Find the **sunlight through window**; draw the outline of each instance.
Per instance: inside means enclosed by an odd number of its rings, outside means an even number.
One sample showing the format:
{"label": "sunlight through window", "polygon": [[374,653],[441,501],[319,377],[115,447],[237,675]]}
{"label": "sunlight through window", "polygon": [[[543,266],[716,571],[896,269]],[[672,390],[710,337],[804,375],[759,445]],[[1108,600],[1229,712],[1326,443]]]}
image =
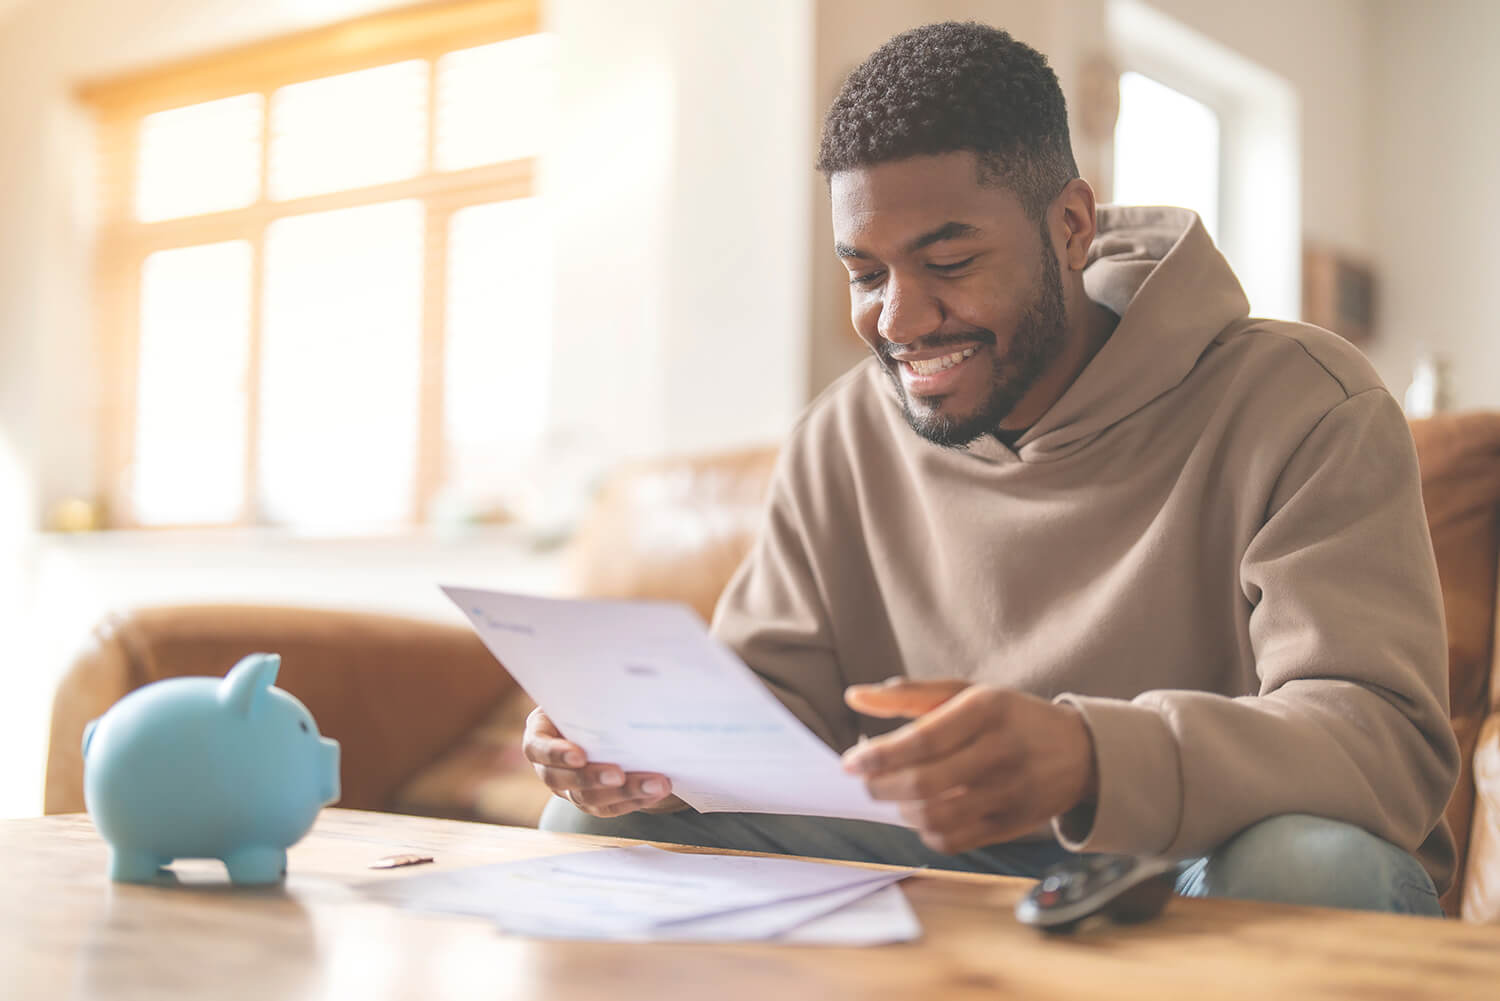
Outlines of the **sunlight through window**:
{"label": "sunlight through window", "polygon": [[251,204],[257,197],[260,180],[260,147],[264,101],[260,94],[247,94],[147,115],[141,123],[136,193],[136,214],[141,221],[153,221],[239,208]]}
{"label": "sunlight through window", "polygon": [[1209,106],[1139,73],[1127,72],[1120,78],[1120,110],[1115,133],[1114,176],[1114,201],[1122,204],[1182,206],[1198,213],[1210,235],[1218,239],[1219,199],[1220,133],[1218,116]]}
{"label": "sunlight through window", "polygon": [[404,62],[282,87],[273,98],[269,176],[271,198],[286,199],[389,182],[416,175],[426,160],[427,63],[411,59]]}
{"label": "sunlight through window", "polygon": [[420,372],[423,212],[419,203],[407,201],[293,217],[275,222],[267,236],[261,395],[260,507],[267,521],[317,530],[356,531],[392,527],[410,519],[417,439]]}
{"label": "sunlight through window", "polygon": [[166,525],[222,522],[238,518],[243,501],[246,437],[245,384],[249,335],[251,248],[247,242],[235,241],[158,252],[145,259],[142,278],[133,495],[138,519],[144,524]]}

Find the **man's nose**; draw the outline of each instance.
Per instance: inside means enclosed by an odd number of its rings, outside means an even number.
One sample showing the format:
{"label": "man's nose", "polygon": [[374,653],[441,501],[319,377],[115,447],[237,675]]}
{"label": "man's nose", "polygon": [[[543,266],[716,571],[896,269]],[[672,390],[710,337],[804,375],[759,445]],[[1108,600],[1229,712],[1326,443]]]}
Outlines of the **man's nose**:
{"label": "man's nose", "polygon": [[918,282],[891,274],[886,281],[877,330],[881,337],[893,343],[908,344],[939,329],[943,321],[941,304]]}

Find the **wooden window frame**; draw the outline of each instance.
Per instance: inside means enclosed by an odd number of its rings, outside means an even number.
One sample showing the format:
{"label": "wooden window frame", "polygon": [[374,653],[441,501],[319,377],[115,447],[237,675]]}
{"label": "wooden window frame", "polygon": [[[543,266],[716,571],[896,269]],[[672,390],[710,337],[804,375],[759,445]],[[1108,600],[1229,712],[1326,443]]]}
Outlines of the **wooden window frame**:
{"label": "wooden window frame", "polygon": [[[264,524],[259,498],[260,366],[265,235],[273,221],[309,213],[414,199],[424,206],[424,257],[418,447],[412,505],[414,523],[425,521],[444,473],[443,411],[448,231],[453,214],[467,207],[534,195],[536,164],[533,158],[440,172],[435,165],[437,60],[450,52],[540,32],[539,0],[460,0],[381,13],[132,75],[87,83],[77,97],[95,113],[100,183],[98,243],[95,258],[95,348],[98,398],[96,472],[107,527],[115,529],[223,528]],[[134,459],[140,332],[140,282],[144,260],[155,252],[231,240],[248,240],[252,252],[244,494],[236,521],[186,526],[142,525],[136,518],[128,475]],[[285,85],[414,59],[425,60],[429,77],[426,157],[422,171],[410,179],[273,202],[268,193],[272,94]],[[259,193],[251,205],[238,209],[150,222],[134,219],[135,172],[141,121],[151,113],[249,93],[262,95]]]}

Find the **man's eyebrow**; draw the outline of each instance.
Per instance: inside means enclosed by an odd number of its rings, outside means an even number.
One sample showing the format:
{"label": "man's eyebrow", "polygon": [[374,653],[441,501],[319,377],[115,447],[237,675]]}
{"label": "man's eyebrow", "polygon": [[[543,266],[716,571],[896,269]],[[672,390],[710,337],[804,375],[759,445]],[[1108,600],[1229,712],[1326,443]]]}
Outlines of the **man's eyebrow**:
{"label": "man's eyebrow", "polygon": [[904,249],[909,255],[941,241],[979,236],[981,231],[973,225],[955,221],[950,221],[910,241]]}
{"label": "man's eyebrow", "polygon": [[[904,248],[905,253],[912,254],[936,243],[948,240],[978,236],[982,233],[977,227],[970,224],[954,221],[950,221],[910,241]],[[850,245],[837,241],[834,248],[836,255],[842,259],[858,258],[863,259],[869,255]]]}

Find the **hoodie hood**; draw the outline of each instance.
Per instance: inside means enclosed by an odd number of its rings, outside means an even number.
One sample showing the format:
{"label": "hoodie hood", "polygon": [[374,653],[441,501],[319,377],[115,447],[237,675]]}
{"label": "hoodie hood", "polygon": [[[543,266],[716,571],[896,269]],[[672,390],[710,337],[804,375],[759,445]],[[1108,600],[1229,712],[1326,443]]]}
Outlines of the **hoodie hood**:
{"label": "hoodie hood", "polygon": [[[1226,327],[1248,316],[1250,305],[1239,283],[1195,212],[1174,207],[1099,206],[1097,231],[1082,278],[1088,297],[1121,317],[1116,330],[1074,382],[1017,444],[1022,461],[1047,461],[1068,454],[1181,383],[1210,345]],[[970,447],[976,452],[1005,449],[987,436]]]}

